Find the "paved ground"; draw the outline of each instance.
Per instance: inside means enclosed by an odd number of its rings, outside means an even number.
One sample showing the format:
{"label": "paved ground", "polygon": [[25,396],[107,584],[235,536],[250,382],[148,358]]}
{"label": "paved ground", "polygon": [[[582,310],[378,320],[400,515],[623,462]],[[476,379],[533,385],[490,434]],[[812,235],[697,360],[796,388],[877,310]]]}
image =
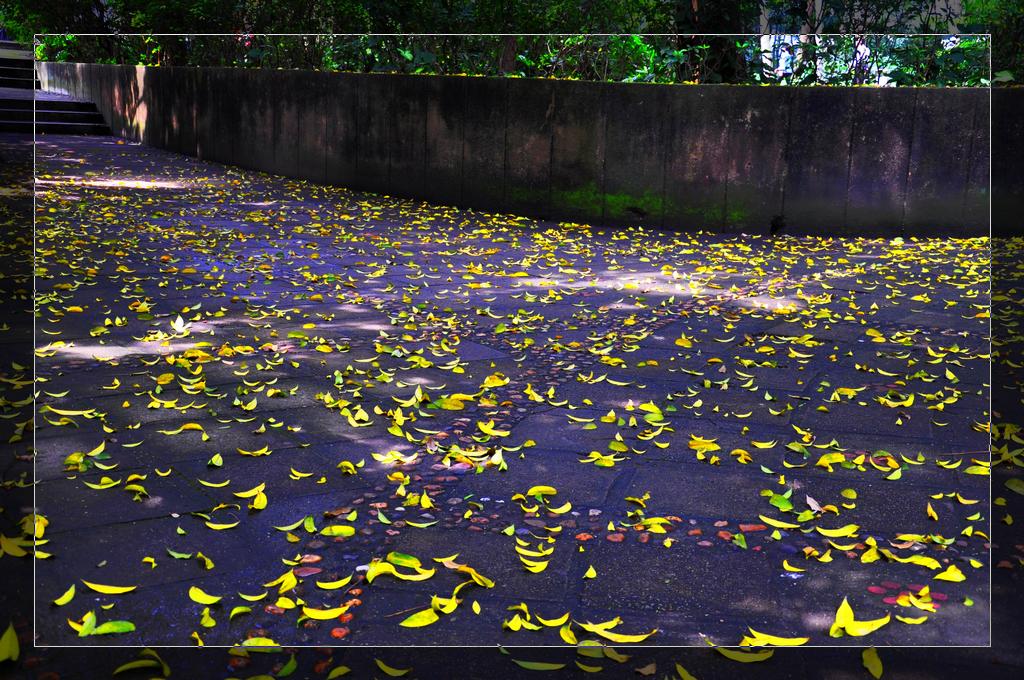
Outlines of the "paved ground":
{"label": "paved ground", "polygon": [[[233,644],[254,636],[286,644],[411,644],[552,645],[578,640],[673,645],[770,643],[752,631],[812,645],[985,644],[989,638],[989,268],[987,240],[914,241],[736,238],[566,226],[364,195],[230,169],[104,138],[48,137],[38,152],[37,492],[48,557],[36,561],[36,635],[41,644]],[[829,636],[845,597],[856,620]],[[131,587],[124,595],[99,593],[85,583]],[[117,632],[87,636],[93,619]]]}

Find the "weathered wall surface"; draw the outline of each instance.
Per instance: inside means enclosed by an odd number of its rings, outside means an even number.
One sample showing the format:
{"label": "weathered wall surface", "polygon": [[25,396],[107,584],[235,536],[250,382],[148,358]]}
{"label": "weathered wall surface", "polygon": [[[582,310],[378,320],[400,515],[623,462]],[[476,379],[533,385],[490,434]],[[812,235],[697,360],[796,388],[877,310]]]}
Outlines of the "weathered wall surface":
{"label": "weathered wall surface", "polygon": [[992,137],[992,235],[1007,237],[1024,235],[1024,114],[1024,88],[997,88],[992,90]]}
{"label": "weathered wall surface", "polygon": [[732,86],[664,86],[536,80],[328,73],[210,68],[151,68],[107,65],[40,63],[43,89],[62,91],[94,100],[117,135],[212,161],[324,183],[475,208],[581,222],[661,226],[666,228],[766,232],[774,216],[783,215],[789,231],[814,234],[977,235],[989,232],[989,90],[978,89],[784,88]]}

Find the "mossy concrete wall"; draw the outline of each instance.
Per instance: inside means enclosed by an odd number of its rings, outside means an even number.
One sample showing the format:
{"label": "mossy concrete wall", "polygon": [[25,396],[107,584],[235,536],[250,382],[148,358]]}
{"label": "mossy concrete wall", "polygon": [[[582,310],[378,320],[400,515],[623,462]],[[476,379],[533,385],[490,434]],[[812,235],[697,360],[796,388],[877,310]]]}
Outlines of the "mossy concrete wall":
{"label": "mossy concrete wall", "polygon": [[992,89],[992,145],[991,179],[992,188],[992,233],[998,237],[1024,236],[1024,138],[1024,87]]}
{"label": "mossy concrete wall", "polygon": [[543,218],[606,224],[639,224],[676,229],[765,232],[776,216],[793,232],[826,235],[975,235],[989,232],[989,90],[983,89],[812,88],[724,86],[671,86],[538,80],[328,73],[215,68],[151,68],[106,65],[40,63],[42,87],[94,100],[117,135],[209,160],[292,177],[491,211],[506,211]]}

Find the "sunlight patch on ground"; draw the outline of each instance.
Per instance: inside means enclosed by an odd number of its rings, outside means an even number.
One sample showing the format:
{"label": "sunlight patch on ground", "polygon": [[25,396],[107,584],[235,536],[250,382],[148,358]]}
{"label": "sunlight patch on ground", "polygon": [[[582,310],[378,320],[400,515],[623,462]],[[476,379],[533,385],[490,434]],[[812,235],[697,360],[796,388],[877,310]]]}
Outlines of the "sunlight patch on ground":
{"label": "sunlight patch on ground", "polygon": [[86,179],[69,176],[66,180],[59,180],[37,179],[36,184],[46,186],[86,186],[100,188],[161,189],[182,189],[188,185],[183,183],[165,180],[145,179]]}

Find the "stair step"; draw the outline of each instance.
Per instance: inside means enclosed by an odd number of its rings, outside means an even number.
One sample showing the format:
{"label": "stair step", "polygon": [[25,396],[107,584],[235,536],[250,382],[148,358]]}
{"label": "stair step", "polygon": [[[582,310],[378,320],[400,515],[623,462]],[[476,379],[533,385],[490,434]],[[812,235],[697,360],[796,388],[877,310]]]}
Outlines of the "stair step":
{"label": "stair step", "polygon": [[[36,107],[48,110],[77,111],[96,111],[97,109],[93,103],[86,101],[54,99],[35,99]],[[29,98],[22,99],[0,98],[0,109],[18,109],[31,111],[33,108],[33,100]]]}
{"label": "stair step", "polygon": [[34,53],[29,50],[16,50],[4,48],[0,48],[0,58],[6,58],[24,60],[30,60],[34,59]]}
{"label": "stair step", "polygon": [[[95,110],[88,111],[60,110],[49,109],[45,107],[46,102],[39,101],[35,110],[35,120],[39,122],[78,122],[104,124],[105,122],[101,114]],[[0,120],[11,121],[33,121],[33,109],[21,108],[11,109],[0,107]]]}
{"label": "stair step", "polygon": [[39,80],[28,77],[22,78],[0,77],[0,87],[6,87],[22,89],[37,89],[41,86]]}
{"label": "stair step", "polygon": [[35,75],[33,68],[30,66],[26,68],[22,67],[9,67],[0,65],[0,78],[15,78],[32,79]]}
{"label": "stair step", "polygon": [[87,135],[110,135],[110,130],[105,124],[87,123],[43,122],[37,122],[34,127],[31,121],[16,121],[0,120],[0,132],[32,134],[34,128],[35,133],[52,134]]}
{"label": "stair step", "polygon": [[35,62],[30,58],[22,58],[0,57],[0,67],[15,68],[33,68]]}
{"label": "stair step", "polygon": [[35,56],[32,46],[15,43],[8,41],[0,41],[0,51],[4,57],[10,55],[19,58],[26,58],[31,59]]}

